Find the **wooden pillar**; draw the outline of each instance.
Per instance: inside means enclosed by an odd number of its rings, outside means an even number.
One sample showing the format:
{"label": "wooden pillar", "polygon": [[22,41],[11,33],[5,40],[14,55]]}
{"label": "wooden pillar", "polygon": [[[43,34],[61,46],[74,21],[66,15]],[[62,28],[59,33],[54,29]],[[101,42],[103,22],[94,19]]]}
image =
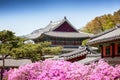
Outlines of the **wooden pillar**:
{"label": "wooden pillar", "polygon": [[118,44],[115,44],[115,56],[118,55]]}
{"label": "wooden pillar", "polygon": [[103,58],[103,45],[100,45],[101,52],[100,50],[101,54],[101,58]]}
{"label": "wooden pillar", "polygon": [[108,46],[110,47],[110,57],[114,58],[113,57],[113,51],[112,53],[113,49],[113,46],[112,45]]}
{"label": "wooden pillar", "polygon": [[111,44],[112,46],[111,45],[112,49],[110,47],[110,50],[112,50],[111,53],[113,59],[115,56],[115,44],[113,43]]}
{"label": "wooden pillar", "polygon": [[80,45],[82,45],[82,42],[80,40]]}
{"label": "wooden pillar", "polygon": [[75,46],[75,42],[74,40],[74,44]]}
{"label": "wooden pillar", "polygon": [[106,46],[103,46],[103,57],[106,57]]}

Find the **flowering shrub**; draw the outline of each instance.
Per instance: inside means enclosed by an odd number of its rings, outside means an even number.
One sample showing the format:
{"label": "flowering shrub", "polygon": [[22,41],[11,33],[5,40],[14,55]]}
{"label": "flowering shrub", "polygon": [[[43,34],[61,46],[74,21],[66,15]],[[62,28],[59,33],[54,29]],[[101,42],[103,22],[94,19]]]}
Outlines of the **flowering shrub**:
{"label": "flowering shrub", "polygon": [[38,62],[30,64],[23,66],[21,66],[17,69],[11,69],[7,72],[4,73],[4,80],[113,80],[117,77],[120,76],[120,65],[116,66],[115,67],[111,66],[103,60],[100,60],[100,61],[96,63],[92,63],[89,65],[83,65],[79,63],[76,62],[74,63],[69,62],[61,60],[60,61],[50,60],[46,60],[42,62]]}

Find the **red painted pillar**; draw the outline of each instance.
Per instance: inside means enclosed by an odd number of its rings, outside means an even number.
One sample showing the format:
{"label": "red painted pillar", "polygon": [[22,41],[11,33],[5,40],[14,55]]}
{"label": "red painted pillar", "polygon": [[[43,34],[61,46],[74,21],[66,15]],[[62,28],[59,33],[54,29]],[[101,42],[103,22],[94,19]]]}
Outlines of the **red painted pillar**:
{"label": "red painted pillar", "polygon": [[74,40],[74,44],[75,46],[75,42]]}
{"label": "red painted pillar", "polygon": [[114,51],[116,57],[117,54],[118,56],[118,44],[115,44],[115,53]]}
{"label": "red painted pillar", "polygon": [[112,52],[113,48],[111,44],[109,47],[110,47],[110,57],[112,57],[112,56],[113,52],[112,54],[113,50]]}
{"label": "red painted pillar", "polygon": [[103,57],[107,56],[106,55],[106,46],[103,46]]}

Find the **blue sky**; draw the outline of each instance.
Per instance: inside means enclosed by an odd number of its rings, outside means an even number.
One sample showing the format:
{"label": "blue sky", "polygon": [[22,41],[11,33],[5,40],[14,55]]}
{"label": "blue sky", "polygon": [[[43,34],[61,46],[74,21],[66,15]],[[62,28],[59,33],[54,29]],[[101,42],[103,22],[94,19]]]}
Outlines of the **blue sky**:
{"label": "blue sky", "polygon": [[11,30],[16,33],[17,36],[25,35],[30,33],[34,30],[41,28],[42,28],[48,25],[51,20],[54,21],[62,19],[63,19],[65,15],[69,21],[78,29],[83,27],[86,24],[97,16],[99,16],[110,13],[111,14],[116,11],[120,9],[120,0],[0,0],[0,30],[5,30],[3,29],[10,30]]}

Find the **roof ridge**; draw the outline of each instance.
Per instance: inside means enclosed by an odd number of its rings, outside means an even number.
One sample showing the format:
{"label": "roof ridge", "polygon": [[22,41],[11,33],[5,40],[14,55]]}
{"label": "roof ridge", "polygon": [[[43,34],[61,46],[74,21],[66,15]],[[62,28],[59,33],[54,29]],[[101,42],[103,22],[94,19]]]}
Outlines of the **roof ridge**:
{"label": "roof ridge", "polygon": [[[58,20],[60,21],[53,29],[52,27],[52,31],[56,29],[57,28],[66,21],[65,18],[61,20]],[[58,21],[54,21],[57,22],[58,22]]]}
{"label": "roof ridge", "polygon": [[59,24],[55,27],[52,29],[52,31],[56,29],[57,28],[66,21],[70,26],[71,24],[71,27],[77,31],[78,32],[79,32],[71,23],[66,17],[65,15],[64,19],[62,19],[60,24]]}
{"label": "roof ridge", "polygon": [[73,28],[78,32],[79,32],[71,23],[67,18],[65,18],[66,20],[71,26]]}
{"label": "roof ridge", "polygon": [[30,34],[33,34],[40,30],[43,30],[45,28],[41,28],[37,29],[31,32]]}

